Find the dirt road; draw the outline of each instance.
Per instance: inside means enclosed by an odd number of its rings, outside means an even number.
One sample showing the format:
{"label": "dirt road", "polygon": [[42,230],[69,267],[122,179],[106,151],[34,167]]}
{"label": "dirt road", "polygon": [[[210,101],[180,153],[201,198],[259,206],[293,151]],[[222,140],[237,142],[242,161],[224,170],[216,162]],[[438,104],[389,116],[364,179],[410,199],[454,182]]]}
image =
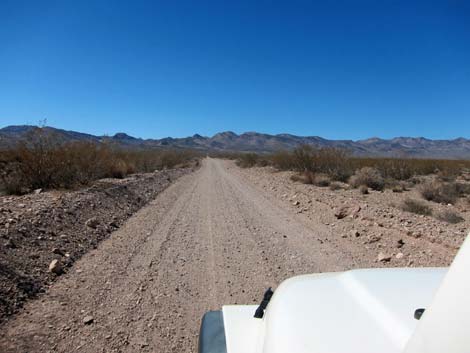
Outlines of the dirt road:
{"label": "dirt road", "polygon": [[[205,311],[220,308],[222,304],[249,303],[258,302],[267,286],[275,286],[285,278],[302,273],[342,270],[367,265],[357,250],[323,224],[306,221],[242,177],[230,162],[206,158],[199,170],[180,179],[134,216],[119,230],[76,263],[72,271],[56,282],[41,299],[29,302],[24,311],[5,325],[0,334],[0,352],[197,352],[197,338],[200,319]],[[86,324],[83,320],[89,315],[94,322]]]}

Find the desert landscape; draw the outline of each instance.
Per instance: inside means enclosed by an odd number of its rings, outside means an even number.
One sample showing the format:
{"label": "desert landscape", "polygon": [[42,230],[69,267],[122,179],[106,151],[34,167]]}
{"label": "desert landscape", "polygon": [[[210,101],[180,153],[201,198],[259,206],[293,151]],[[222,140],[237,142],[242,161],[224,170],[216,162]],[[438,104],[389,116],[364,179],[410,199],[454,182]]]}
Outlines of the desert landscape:
{"label": "desert landscape", "polygon": [[[462,160],[424,160],[351,157],[342,150],[301,145],[292,150],[264,154],[210,151],[206,155],[186,152],[171,168],[161,166],[162,151],[152,155],[158,170],[143,173],[133,170],[115,177],[87,181],[79,185],[23,190],[18,194],[0,196],[0,235],[2,242],[0,257],[1,326],[0,347],[2,352],[101,352],[196,352],[200,319],[206,310],[218,310],[224,304],[251,304],[259,302],[264,291],[295,275],[380,267],[438,267],[450,264],[470,228],[470,193],[469,162]],[[131,157],[114,152],[127,163],[134,163]],[[31,145],[28,151],[37,152]]]}
{"label": "desert landscape", "polygon": [[3,1],[0,9],[0,353],[470,353],[470,291],[470,1],[303,1],[148,1]]}

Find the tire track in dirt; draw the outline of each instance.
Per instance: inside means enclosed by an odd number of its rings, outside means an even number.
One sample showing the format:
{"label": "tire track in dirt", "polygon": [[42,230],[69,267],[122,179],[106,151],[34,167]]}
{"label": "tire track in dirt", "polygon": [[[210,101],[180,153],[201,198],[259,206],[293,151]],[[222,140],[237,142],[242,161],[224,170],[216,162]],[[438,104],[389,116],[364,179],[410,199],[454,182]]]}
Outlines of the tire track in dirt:
{"label": "tire track in dirt", "polygon": [[[269,198],[231,169],[230,162],[205,158],[200,169],[191,175],[184,176],[126,222],[124,226],[76,263],[73,270],[55,283],[43,297],[28,304],[23,312],[3,326],[0,335],[0,352],[197,352],[197,338],[200,320],[205,311],[219,308],[224,304],[251,304],[259,301],[265,289],[270,286],[274,287],[284,279],[298,274],[348,269],[355,266],[355,261],[348,249],[325,240],[332,236],[331,231],[322,224],[306,224],[289,210]],[[86,326],[82,321],[85,315],[92,315],[95,322]]]}

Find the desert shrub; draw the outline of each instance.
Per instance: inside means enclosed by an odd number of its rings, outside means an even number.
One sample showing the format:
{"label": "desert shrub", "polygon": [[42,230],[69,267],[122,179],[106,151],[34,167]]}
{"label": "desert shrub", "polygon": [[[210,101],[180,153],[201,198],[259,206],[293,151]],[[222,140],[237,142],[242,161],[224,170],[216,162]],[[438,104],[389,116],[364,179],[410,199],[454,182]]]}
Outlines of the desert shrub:
{"label": "desert shrub", "polygon": [[443,183],[436,180],[424,183],[421,185],[419,190],[423,198],[429,201],[432,201],[437,203],[454,204],[458,198],[460,194],[458,188],[455,183]]}
{"label": "desert shrub", "polygon": [[455,224],[464,221],[464,220],[459,214],[454,211],[448,210],[443,210],[445,211],[438,212],[435,216],[437,219],[445,222]]}
{"label": "desert shrub", "polygon": [[382,176],[378,170],[374,168],[368,167],[364,167],[363,169],[357,170],[353,176],[349,180],[350,185],[354,187],[358,187],[363,185],[368,187],[374,190],[380,191],[384,189],[385,182]]}
{"label": "desert shrub", "polygon": [[264,157],[260,157],[257,162],[257,166],[262,167],[266,167],[270,165],[271,165],[271,161],[268,159]]}
{"label": "desert shrub", "polygon": [[336,182],[331,182],[329,186],[330,190],[334,191],[338,190],[343,189],[343,187],[340,183]]}
{"label": "desert shrub", "polygon": [[40,188],[71,188],[89,183],[94,180],[107,177],[122,178],[132,173],[152,171],[156,169],[171,168],[182,163],[196,158],[197,154],[187,151],[157,151],[125,150],[107,143],[98,143],[86,141],[65,143],[52,133],[40,128],[31,131],[26,138],[15,147],[1,153],[0,182],[5,192],[12,194],[19,194]]}
{"label": "desert shrub", "polygon": [[404,200],[401,206],[401,209],[407,212],[413,213],[421,215],[431,215],[432,213],[432,209],[427,205],[420,201],[411,199],[410,200],[409,198]]}
{"label": "desert shrub", "polygon": [[295,173],[297,174],[292,174],[290,177],[291,180],[295,182],[300,182],[305,183],[305,179],[303,174],[299,174]]}
{"label": "desert shrub", "polygon": [[[192,159],[193,153],[189,151],[171,150],[161,151],[158,154],[153,151],[149,151],[147,155],[147,159],[152,160],[152,157],[154,158],[154,169],[174,168],[182,164],[183,164]],[[130,158],[139,161],[139,157],[134,158]],[[146,156],[142,156],[144,161],[146,160]],[[153,156],[152,156],[152,152],[153,152]]]}
{"label": "desert shrub", "polygon": [[28,191],[23,186],[21,178],[16,169],[5,160],[0,161],[0,193],[15,194],[19,195]]}
{"label": "desert shrub", "polygon": [[292,152],[278,152],[271,156],[272,164],[277,168],[283,170],[291,169],[300,172],[307,172],[318,173],[327,175],[331,180],[344,181],[352,174],[352,169],[347,152],[341,149],[327,148],[318,149],[308,145],[301,145],[293,150]]}
{"label": "desert shrub", "polygon": [[313,164],[313,156],[314,150],[311,146],[307,145],[301,145],[293,150],[292,155],[293,165],[295,169],[300,172],[310,171],[314,171]]}
{"label": "desert shrub", "polygon": [[304,172],[291,175],[291,180],[295,181],[296,182],[300,182],[304,184],[314,184],[315,182],[315,174],[311,172],[307,171]]}
{"label": "desert shrub", "polygon": [[461,176],[462,180],[469,181],[470,181],[470,172],[466,169],[464,169]]}
{"label": "desert shrub", "polygon": [[344,150],[340,149],[332,148],[324,148],[322,149],[318,149],[314,155],[313,164],[315,171],[328,175],[332,180],[345,182],[348,178],[352,175],[353,171],[348,152]]}
{"label": "desert shrub", "polygon": [[287,151],[280,151],[271,155],[270,158],[272,165],[279,170],[295,170],[296,168],[293,157],[292,153],[291,153]]}
{"label": "desert shrub", "polygon": [[445,178],[454,178],[465,171],[470,165],[470,161],[454,160],[415,159],[409,158],[352,158],[351,162],[355,170],[365,167],[372,167],[378,169],[384,178],[390,178],[398,180],[405,180],[410,179],[416,176],[434,174],[438,173]]}
{"label": "desert shrub", "polygon": [[392,187],[392,192],[397,193],[401,193],[405,191],[406,190],[403,185],[399,184],[397,184]]}
{"label": "desert shrub", "polygon": [[238,157],[237,161],[237,165],[243,168],[249,168],[253,167],[257,164],[259,157],[257,154],[253,153],[243,153]]}
{"label": "desert shrub", "polygon": [[393,179],[389,178],[385,179],[385,188],[390,189],[395,193],[401,193],[408,190],[408,188],[413,186],[409,181],[400,181]]}
{"label": "desert shrub", "polygon": [[290,179],[295,182],[300,182],[306,184],[310,184],[321,187],[326,187],[330,186],[331,182],[331,180],[328,175],[324,174],[315,174],[314,172],[308,171],[304,171],[304,172],[291,175]]}
{"label": "desert shrub", "polygon": [[327,187],[329,186],[331,182],[330,178],[326,175],[322,174],[318,174],[314,176],[313,180],[313,184],[320,187]]}
{"label": "desert shrub", "polygon": [[404,180],[408,179],[414,175],[415,171],[412,162],[407,159],[392,158],[388,159],[377,159],[374,167],[379,170],[382,175],[387,178],[391,178],[397,180]]}
{"label": "desert shrub", "polygon": [[365,185],[361,185],[359,188],[360,193],[364,195],[369,194],[369,188]]}
{"label": "desert shrub", "polygon": [[418,176],[414,176],[410,178],[409,177],[408,182],[414,185],[418,185],[424,182],[423,177]]}
{"label": "desert shrub", "polygon": [[316,148],[309,145],[302,145],[291,151],[279,151],[267,157],[274,167],[280,170],[294,170],[300,172],[307,170],[317,173],[326,173],[332,180],[345,181],[357,170],[367,167],[373,168],[379,171],[382,177],[386,179],[399,181],[410,180],[417,184],[421,182],[420,176],[438,174],[440,178],[448,181],[453,180],[459,175],[466,175],[470,169],[470,161],[454,160],[415,159],[409,158],[364,158],[352,157],[345,149],[329,148]]}
{"label": "desert shrub", "polygon": [[455,170],[451,169],[444,169],[442,170],[436,169],[436,173],[437,177],[440,181],[447,182],[453,182],[455,181],[458,174]]}
{"label": "desert shrub", "polygon": [[459,195],[463,197],[467,195],[470,195],[470,184],[466,183],[460,183],[456,182],[455,184],[455,188]]}

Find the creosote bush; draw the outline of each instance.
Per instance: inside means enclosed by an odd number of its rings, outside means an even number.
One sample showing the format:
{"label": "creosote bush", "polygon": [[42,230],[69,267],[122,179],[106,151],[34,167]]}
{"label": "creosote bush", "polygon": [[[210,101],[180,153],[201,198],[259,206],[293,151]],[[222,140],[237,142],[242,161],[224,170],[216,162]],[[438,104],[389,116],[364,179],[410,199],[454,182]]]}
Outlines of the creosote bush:
{"label": "creosote bush", "polygon": [[322,174],[317,174],[319,175],[315,175],[313,180],[313,184],[320,187],[326,187],[330,186],[331,182],[330,178],[326,175]]}
{"label": "creosote bush", "polygon": [[[438,202],[454,203],[458,197],[464,197],[470,194],[470,184],[464,183],[466,178],[470,179],[470,160],[446,160],[399,158],[360,158],[351,156],[347,151],[335,148],[319,148],[309,145],[302,145],[290,151],[279,151],[271,154],[239,153],[224,153],[225,158],[236,159],[238,164],[243,167],[263,166],[270,165],[279,170],[289,170],[299,173],[291,177],[294,181],[310,184],[325,186],[329,183],[337,181],[344,182],[349,181],[352,187],[360,187],[364,185],[369,189],[381,191],[388,188],[395,192],[403,192],[415,186],[423,188],[423,198]],[[430,190],[427,180],[427,175],[437,175],[437,180],[444,184],[436,190]],[[458,176],[463,183],[454,182]],[[220,157],[220,153],[214,156]],[[316,177],[322,175],[321,179]]]}
{"label": "creosote bush", "polygon": [[464,160],[445,160],[402,158],[363,158],[351,156],[347,150],[336,148],[319,148],[309,145],[301,145],[290,151],[283,150],[270,154],[254,154],[244,157],[240,157],[241,154],[232,153],[226,154],[227,158],[235,159],[250,158],[250,163],[245,164],[260,165],[259,159],[265,164],[269,164],[280,170],[292,170],[301,173],[307,171],[326,174],[334,181],[347,181],[349,177],[353,175],[355,171],[368,167],[378,170],[384,180],[407,180],[415,184],[422,183],[420,176],[438,174],[440,178],[450,180],[461,174],[470,176],[470,161]]}
{"label": "creosote bush", "polygon": [[407,212],[413,213],[421,215],[431,215],[432,213],[432,209],[421,201],[407,198],[409,199],[404,200],[401,206],[402,210],[403,210]]}
{"label": "creosote bush", "polygon": [[385,182],[382,176],[378,170],[374,168],[369,167],[365,167],[356,171],[354,175],[350,178],[349,183],[352,187],[366,186],[374,190],[379,191],[383,190],[385,186]]}
{"label": "creosote bush", "polygon": [[361,185],[359,188],[359,192],[364,195],[370,194],[369,193],[369,188],[365,185]]}
{"label": "creosote bush", "polygon": [[296,170],[295,165],[292,153],[288,151],[280,151],[275,153],[274,153],[270,156],[268,156],[268,160],[270,160],[272,164],[276,169],[281,170]]}
{"label": "creosote bush", "polygon": [[236,162],[238,166],[239,166],[243,168],[250,168],[256,166],[260,158],[258,154],[252,153],[243,153],[241,154],[240,154]]}
{"label": "creosote bush", "polygon": [[435,180],[430,182],[427,182],[421,185],[419,190],[423,198],[429,201],[432,201],[437,203],[454,204],[460,195],[457,185],[454,183],[443,183]]}
{"label": "creosote bush", "polygon": [[438,212],[435,216],[437,219],[445,222],[455,224],[464,221],[464,220],[457,212],[450,210],[443,210],[445,211]]}
{"label": "creosote bush", "polygon": [[321,174],[316,174],[312,172],[308,171],[304,171],[306,172],[291,175],[291,180],[296,182],[300,182],[306,184],[310,184],[321,187],[327,187],[331,184],[331,179],[327,176],[329,175]]}
{"label": "creosote bush", "polygon": [[323,174],[328,176],[330,180],[345,181],[352,173],[350,166],[348,155],[344,150],[329,148],[318,149],[308,145],[302,145],[291,151],[280,151],[267,156],[266,159],[276,168],[280,170],[293,170],[302,173],[310,172],[316,174]]}
{"label": "creosote bush", "polygon": [[149,172],[158,169],[170,168],[186,163],[196,157],[196,153],[185,151],[126,150],[110,144],[85,141],[64,143],[51,132],[38,128],[31,131],[24,140],[15,147],[0,153],[0,187],[5,192],[11,194],[22,194],[38,188],[71,188],[81,185],[85,185],[95,180],[108,177],[121,178],[136,172]]}
{"label": "creosote bush", "polygon": [[342,187],[341,183],[335,182],[331,182],[329,186],[330,190],[334,191],[343,189],[343,185]]}

